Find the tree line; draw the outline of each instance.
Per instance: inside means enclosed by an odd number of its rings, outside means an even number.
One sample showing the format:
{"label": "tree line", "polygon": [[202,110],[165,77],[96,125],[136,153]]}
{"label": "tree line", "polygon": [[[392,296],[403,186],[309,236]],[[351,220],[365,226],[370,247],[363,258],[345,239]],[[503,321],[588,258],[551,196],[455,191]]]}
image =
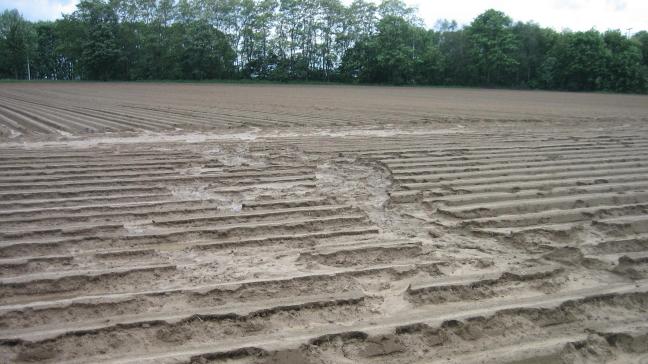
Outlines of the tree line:
{"label": "tree line", "polygon": [[6,10],[0,16],[0,78],[67,80],[174,80],[243,79],[329,81],[368,83],[503,87],[560,90],[629,92],[644,93],[648,91],[648,32],[642,31],[629,37],[618,31],[557,32],[532,22],[515,22],[503,12],[487,10],[465,26],[446,20],[438,22],[433,29],[426,29],[416,10],[400,0],[385,0],[379,4],[364,0],[356,0],[346,6],[339,0],[81,0],[73,13],[55,21],[28,22],[15,10]]}

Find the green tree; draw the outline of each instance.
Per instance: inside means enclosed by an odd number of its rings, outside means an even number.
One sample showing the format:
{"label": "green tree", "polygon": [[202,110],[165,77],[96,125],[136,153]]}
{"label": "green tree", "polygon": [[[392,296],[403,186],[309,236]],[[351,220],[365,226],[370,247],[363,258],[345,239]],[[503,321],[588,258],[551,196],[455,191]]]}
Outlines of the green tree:
{"label": "green tree", "polygon": [[57,51],[57,47],[58,41],[55,30],[55,23],[49,22],[41,22],[34,25],[37,40],[36,49],[32,63],[32,77],[43,79],[59,79],[63,70],[60,64],[60,56]]}
{"label": "green tree", "polygon": [[74,20],[82,24],[84,30],[80,60],[84,71],[84,77],[90,79],[107,80],[116,78],[119,73],[119,63],[121,60],[120,48],[118,42],[118,19],[115,9],[109,4],[101,0],[83,0],[77,6],[77,10],[73,15]]}
{"label": "green tree", "polygon": [[389,17],[400,18],[413,25],[421,26],[424,22],[417,16],[417,9],[412,7],[407,6],[405,2],[401,0],[382,0],[378,7],[378,12],[383,19]]}
{"label": "green tree", "polygon": [[442,56],[441,63],[441,84],[450,85],[475,85],[479,82],[477,66],[473,60],[472,44],[471,44],[468,33],[465,29],[456,29],[456,24],[446,23],[440,30],[438,34],[438,46]]}
{"label": "green tree", "polygon": [[248,77],[258,77],[264,79],[270,78],[271,69],[272,45],[271,40],[276,18],[275,11],[278,5],[277,0],[262,0],[254,4],[252,1],[246,2],[246,6],[253,6],[250,10],[252,18],[243,31],[242,50],[242,54],[245,63],[244,70],[244,74]]}
{"label": "green tree", "polygon": [[591,91],[603,89],[605,82],[609,52],[606,48],[602,37],[600,33],[594,30],[591,30],[586,32],[564,33],[552,49],[552,56],[556,58],[556,63],[554,73],[554,82],[552,86],[563,89],[579,91]]}
{"label": "green tree", "polygon": [[82,68],[81,59],[83,51],[83,46],[86,34],[86,25],[73,16],[67,15],[54,23],[54,31],[56,39],[56,51],[59,55],[59,59],[61,72],[56,78],[67,80],[80,79],[83,73]]}
{"label": "green tree", "polygon": [[632,38],[640,49],[642,54],[642,64],[646,66],[648,66],[648,31],[643,30],[635,34]]}
{"label": "green tree", "polygon": [[420,58],[417,59],[416,66],[416,82],[423,84],[442,84],[444,80],[444,74],[445,58],[439,46],[438,35],[433,31],[423,31],[419,30],[419,40],[422,47]]}
{"label": "green tree", "polygon": [[642,57],[642,63],[641,72],[645,81],[644,86],[644,92],[648,91],[648,74],[648,31],[640,31],[633,36],[632,39],[640,50]]}
{"label": "green tree", "polygon": [[546,59],[547,54],[554,44],[558,34],[550,29],[541,28],[539,25],[531,22],[526,23],[518,22],[513,27],[513,32],[518,43],[518,51],[516,58],[519,63],[517,70],[515,83],[518,85],[535,88],[542,86],[541,73],[541,68]]}
{"label": "green tree", "polygon": [[391,16],[386,16],[379,21],[376,34],[372,37],[366,39],[357,44],[345,58],[342,66],[348,78],[357,78],[361,81],[368,82],[391,83],[399,84],[412,83],[416,80],[417,70],[422,68],[423,54],[427,51],[425,39],[426,32],[414,26],[401,17]]}
{"label": "green tree", "polygon": [[182,74],[181,78],[198,80],[209,79],[227,78],[232,76],[234,72],[234,63],[236,55],[225,35],[210,24],[205,21],[195,21],[188,24],[175,24],[172,26],[175,38],[174,43],[175,47],[174,52],[178,55]]}
{"label": "green tree", "polygon": [[512,27],[512,19],[501,12],[491,9],[478,16],[467,29],[468,35],[472,45],[473,51],[473,61],[478,66],[480,82],[487,85],[501,85],[509,83],[513,76],[516,68],[519,64],[515,57],[518,50],[518,45],[515,39]]}
{"label": "green tree", "polygon": [[12,77],[16,79],[23,78],[27,78],[36,47],[36,36],[32,26],[29,22],[25,21],[21,14],[16,10],[5,10],[0,16],[0,69],[4,77]]}
{"label": "green tree", "polygon": [[620,92],[646,92],[648,88],[648,31],[639,31],[630,40],[617,31],[599,32],[557,32],[534,23],[513,22],[507,15],[492,9],[481,14],[466,28],[453,21],[442,20],[431,30],[425,28],[416,10],[401,0],[382,0],[378,4],[368,0],[354,0],[350,3],[339,0],[81,0],[74,13],[54,22],[29,23],[16,11],[4,11],[0,16],[0,77],[27,78],[31,69],[32,77],[44,79],[152,79],[260,78],[274,80],[317,80],[384,83],[513,87],[575,90],[606,90]]}
{"label": "green tree", "polygon": [[642,64],[642,51],[638,45],[630,39],[622,35],[619,30],[604,32],[603,39],[608,52],[606,55],[606,75],[604,83],[604,88],[611,91],[622,92],[643,92],[646,88],[646,76]]}

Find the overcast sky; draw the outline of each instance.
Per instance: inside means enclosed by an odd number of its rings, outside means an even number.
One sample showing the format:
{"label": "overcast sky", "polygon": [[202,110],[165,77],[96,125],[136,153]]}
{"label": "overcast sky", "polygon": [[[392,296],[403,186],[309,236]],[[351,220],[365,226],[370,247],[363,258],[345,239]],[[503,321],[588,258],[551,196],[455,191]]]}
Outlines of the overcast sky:
{"label": "overcast sky", "polygon": [[[476,16],[488,8],[494,8],[505,12],[515,20],[527,21],[532,20],[544,26],[548,26],[560,31],[564,29],[579,30],[587,30],[593,27],[602,31],[609,29],[620,29],[624,32],[631,27],[633,33],[639,30],[648,30],[648,0],[405,0],[408,4],[418,7],[420,16],[424,19],[428,26],[432,27],[438,19],[447,19],[456,20],[461,24],[467,24]],[[31,20],[52,20],[60,17],[62,13],[69,13],[73,11],[78,0],[0,0],[0,10],[16,8],[27,18]],[[347,4],[352,0],[342,0]]]}

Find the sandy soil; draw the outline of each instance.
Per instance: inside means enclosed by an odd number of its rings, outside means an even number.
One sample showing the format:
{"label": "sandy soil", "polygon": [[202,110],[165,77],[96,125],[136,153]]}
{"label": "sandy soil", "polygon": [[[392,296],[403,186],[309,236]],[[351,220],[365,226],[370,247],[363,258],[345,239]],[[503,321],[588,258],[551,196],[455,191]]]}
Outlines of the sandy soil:
{"label": "sandy soil", "polygon": [[644,363],[648,357],[648,97],[607,95],[416,88],[65,83],[59,84],[7,84],[0,87],[0,362],[149,363]]}
{"label": "sandy soil", "polygon": [[239,129],[244,132],[274,129],[311,133],[313,128],[332,130],[351,127],[398,128],[417,126],[456,127],[465,123],[486,122],[491,126],[496,122],[524,121],[526,125],[554,122],[571,123],[583,121],[591,122],[648,122],[646,112],[647,96],[484,90],[382,87],[255,85],[121,83],[21,83],[0,85],[0,136],[11,138],[46,134],[49,141],[53,134],[68,136],[81,134],[136,133],[181,133],[209,131],[220,133]]}

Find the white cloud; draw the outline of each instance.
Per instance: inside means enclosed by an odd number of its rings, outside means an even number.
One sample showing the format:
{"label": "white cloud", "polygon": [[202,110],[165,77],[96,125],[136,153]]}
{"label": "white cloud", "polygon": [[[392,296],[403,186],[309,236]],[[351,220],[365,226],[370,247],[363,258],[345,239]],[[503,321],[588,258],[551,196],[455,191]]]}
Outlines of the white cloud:
{"label": "white cloud", "polygon": [[11,9],[17,9],[22,13],[24,17],[30,20],[53,20],[61,17],[62,14],[68,14],[74,11],[78,0],[0,0],[0,10]]}
{"label": "white cloud", "polygon": [[608,5],[613,7],[615,11],[623,11],[626,9],[627,5],[626,1],[620,0],[607,0]]}
{"label": "white cloud", "polygon": [[635,31],[643,29],[648,31],[648,0],[557,0],[533,1],[511,0],[454,0],[446,1],[424,0],[405,0],[407,3],[418,6],[421,15],[429,26],[433,26],[437,19],[447,18],[456,20],[461,24],[468,24],[478,15],[489,8],[493,8],[504,12],[517,21],[534,21],[542,25],[558,30],[569,29],[577,31],[594,28],[603,31],[610,29],[620,29],[624,31],[631,27]]}
{"label": "white cloud", "polygon": [[[484,0],[405,0],[408,4],[418,7],[420,15],[431,28],[439,19],[447,19],[456,20],[461,24],[468,24],[478,15],[489,8],[493,8],[503,11],[515,20],[528,21],[532,20],[544,26],[551,27],[557,30],[569,29],[574,30],[587,30],[593,28],[603,31],[609,29],[620,29],[624,31],[632,27],[633,31],[648,30],[648,0]],[[52,20],[60,17],[62,13],[72,13],[78,0],[0,0],[0,10],[16,8],[27,18],[31,20]],[[347,4],[353,0],[341,0]]]}

